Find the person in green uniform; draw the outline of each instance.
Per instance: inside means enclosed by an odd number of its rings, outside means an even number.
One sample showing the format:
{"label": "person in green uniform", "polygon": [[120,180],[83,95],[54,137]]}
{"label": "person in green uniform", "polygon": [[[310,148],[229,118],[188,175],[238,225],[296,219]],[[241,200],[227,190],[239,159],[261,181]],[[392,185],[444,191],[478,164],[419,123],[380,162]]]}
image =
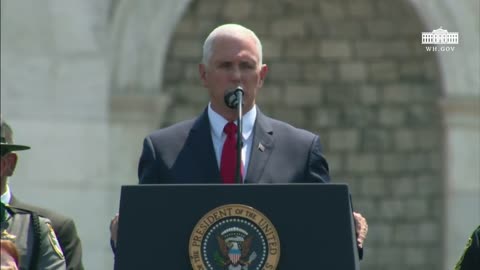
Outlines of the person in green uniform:
{"label": "person in green uniform", "polygon": [[[9,171],[4,174],[0,182],[0,199],[4,204],[8,204],[12,207],[18,208],[37,213],[40,216],[49,219],[54,230],[65,257],[67,268],[67,270],[84,270],[82,259],[82,248],[81,241],[77,232],[74,220],[55,211],[25,202],[21,198],[17,198],[12,189],[9,185],[7,177],[13,175],[18,159],[17,153],[13,152],[7,150],[12,149],[13,141],[13,130],[6,122],[4,118],[0,114],[0,135],[2,147],[2,151],[5,151],[5,155],[4,159],[9,163],[8,168],[6,167]],[[20,147],[17,144],[14,151],[24,150],[30,148]]]}
{"label": "person in green uniform", "polygon": [[[7,239],[13,242],[18,249],[20,257],[20,270],[66,270],[65,258],[54,231],[49,220],[39,216],[34,212],[24,209],[10,206],[0,202],[0,231],[2,239]],[[12,155],[9,155],[12,151],[25,150],[30,148],[27,146],[7,143],[4,137],[1,137],[0,146],[0,153],[1,157],[0,164],[0,180],[5,181],[10,176],[15,168],[14,163],[11,162]]]}
{"label": "person in green uniform", "polygon": [[466,245],[465,250],[455,267],[455,270],[480,270],[480,224],[469,238]]}
{"label": "person in green uniform", "polygon": [[20,262],[20,270],[28,269],[37,270],[66,270],[65,260],[60,246],[48,219],[40,217],[34,213],[23,209],[15,208],[11,207],[0,202],[2,214],[0,218],[2,219],[0,227],[1,235],[2,239],[7,239],[14,242],[19,252]]}

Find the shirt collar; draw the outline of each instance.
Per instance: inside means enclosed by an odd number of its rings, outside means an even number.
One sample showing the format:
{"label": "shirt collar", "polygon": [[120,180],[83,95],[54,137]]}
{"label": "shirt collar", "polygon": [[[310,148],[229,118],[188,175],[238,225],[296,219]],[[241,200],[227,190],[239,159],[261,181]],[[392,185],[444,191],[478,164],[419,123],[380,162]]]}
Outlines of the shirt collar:
{"label": "shirt collar", "polygon": [[11,199],[11,192],[9,188],[9,187],[8,183],[6,186],[6,190],[5,190],[4,194],[2,194],[0,199],[2,203],[6,205],[10,203]]}
{"label": "shirt collar", "polygon": [[[212,132],[216,137],[221,138],[223,131],[224,126],[229,122],[222,116],[216,112],[211,108],[211,103],[209,103],[208,108],[208,115]],[[243,115],[242,121],[243,125],[242,136],[245,141],[251,136],[255,122],[257,114],[256,105],[254,105],[250,111]],[[234,122],[237,124],[237,121]]]}

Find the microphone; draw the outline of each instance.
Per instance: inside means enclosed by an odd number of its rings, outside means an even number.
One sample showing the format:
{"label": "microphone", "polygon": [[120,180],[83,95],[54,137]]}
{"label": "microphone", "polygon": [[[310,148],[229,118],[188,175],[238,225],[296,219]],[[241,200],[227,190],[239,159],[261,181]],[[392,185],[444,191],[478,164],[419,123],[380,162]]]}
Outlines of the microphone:
{"label": "microphone", "polygon": [[236,146],[237,150],[235,181],[238,184],[244,183],[241,174],[241,152],[243,144],[242,139],[243,121],[242,117],[243,115],[242,110],[244,90],[241,86],[237,86],[234,90],[227,90],[224,99],[225,103],[228,107],[232,109],[236,109],[238,114],[237,124],[237,142]]}
{"label": "microphone", "polygon": [[[231,90],[227,90],[225,95],[224,98],[225,103],[228,107],[232,109],[236,109],[238,106],[240,100],[242,100],[244,93],[244,91],[242,87],[241,86],[237,86],[235,89]],[[243,101],[242,104],[243,106]]]}

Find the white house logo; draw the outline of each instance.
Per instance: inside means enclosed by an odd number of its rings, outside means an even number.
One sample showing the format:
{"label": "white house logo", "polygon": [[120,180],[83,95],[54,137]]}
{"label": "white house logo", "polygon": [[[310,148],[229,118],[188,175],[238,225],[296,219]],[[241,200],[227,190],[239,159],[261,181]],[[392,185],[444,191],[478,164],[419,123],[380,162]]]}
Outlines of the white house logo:
{"label": "white house logo", "polygon": [[280,243],[276,229],[267,217],[260,212],[253,208],[245,205],[237,204],[230,204],[218,207],[207,213],[197,224],[193,230],[189,243],[189,253],[191,264],[193,269],[214,270],[253,270],[276,269],[280,256]]}
{"label": "white house logo", "polygon": [[[441,27],[431,32],[422,32],[422,44],[427,45],[450,45],[459,44],[459,36],[458,32],[449,32]],[[454,51],[455,47],[453,46],[441,46],[440,49],[436,46],[426,46],[426,51]]]}

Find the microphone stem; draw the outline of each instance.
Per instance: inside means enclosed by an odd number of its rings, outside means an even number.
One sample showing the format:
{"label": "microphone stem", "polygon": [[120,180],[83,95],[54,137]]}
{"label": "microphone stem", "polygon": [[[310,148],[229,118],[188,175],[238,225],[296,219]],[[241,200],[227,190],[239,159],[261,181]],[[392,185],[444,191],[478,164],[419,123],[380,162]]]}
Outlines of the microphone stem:
{"label": "microphone stem", "polygon": [[243,135],[242,137],[243,131],[243,121],[242,117],[243,115],[242,111],[243,99],[243,95],[240,91],[236,91],[237,101],[238,101],[237,106],[238,111],[237,142],[237,149],[236,170],[236,174],[235,180],[236,178],[236,183],[240,184],[243,182],[241,174],[242,151],[243,139]]}

